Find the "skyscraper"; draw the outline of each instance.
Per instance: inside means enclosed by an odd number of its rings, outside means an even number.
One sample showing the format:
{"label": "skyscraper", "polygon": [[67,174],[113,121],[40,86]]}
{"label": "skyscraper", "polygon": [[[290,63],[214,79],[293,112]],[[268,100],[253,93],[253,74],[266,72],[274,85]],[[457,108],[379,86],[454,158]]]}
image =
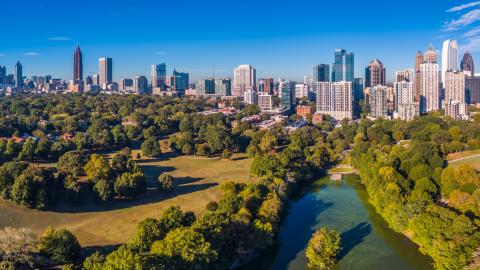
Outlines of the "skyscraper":
{"label": "skyscraper", "polygon": [[414,84],[415,83],[404,80],[403,81],[394,83],[394,110],[398,112],[398,108],[399,104],[407,104],[414,103],[415,96],[414,89]]}
{"label": "skyscraper", "polygon": [[353,99],[356,101],[358,101],[364,98],[364,93],[363,95],[364,87],[364,82],[363,78],[355,78],[353,84]]}
{"label": "skyscraper", "polygon": [[475,76],[474,63],[473,57],[472,56],[470,52],[466,52],[463,56],[461,63],[461,70],[465,72],[466,72],[467,75],[471,77]]}
{"label": "skyscraper", "polygon": [[413,69],[404,69],[406,70],[401,70],[396,72],[395,79],[396,82],[400,82],[404,81],[409,82],[415,82],[415,78],[414,71]]}
{"label": "skyscraper", "polygon": [[261,78],[263,79],[259,79],[258,86],[259,93],[262,93],[273,94],[274,82],[273,78]]}
{"label": "skyscraper", "polygon": [[354,53],[348,53],[343,49],[335,49],[335,60],[333,68],[332,77],[332,82],[337,82],[344,81],[353,82],[354,78]]}
{"label": "skyscraper", "polygon": [[368,92],[369,92],[370,115],[375,118],[384,118],[388,117],[387,110],[387,86],[377,85],[376,86],[370,87]]}
{"label": "skyscraper", "polygon": [[416,55],[415,66],[415,101],[419,102],[420,100],[421,95],[422,91],[421,86],[421,63],[422,65],[424,61],[424,57],[421,51],[418,51]]}
{"label": "skyscraper", "polygon": [[341,81],[343,82],[318,82],[314,83],[314,87],[316,91],[316,99],[317,113],[329,115],[335,119],[339,121],[345,119],[352,119],[353,115],[353,109],[352,82]]}
{"label": "skyscraper", "polygon": [[167,77],[166,64],[164,63],[160,63],[162,64],[151,65],[151,80],[152,88],[160,87],[160,88],[164,89],[166,85],[166,75]]}
{"label": "skyscraper", "polygon": [[456,71],[458,68],[458,45],[456,40],[445,40],[443,44],[442,53],[442,81],[444,88],[445,86],[445,80],[446,72],[449,71]]}
{"label": "skyscraper", "polygon": [[23,81],[22,66],[20,62],[18,60],[14,68],[14,73],[15,87],[19,88],[23,87]]}
{"label": "skyscraper", "polygon": [[256,91],[256,71],[252,66],[248,65],[241,65],[234,69],[234,78],[233,95],[236,96],[240,97],[244,97],[244,92],[248,90],[252,90]]}
{"label": "skyscraper", "polygon": [[452,100],[457,101],[464,103],[466,102],[465,83],[465,73],[460,71],[447,71],[445,74],[445,102],[448,102]]}
{"label": "skyscraper", "polygon": [[371,87],[379,85],[385,85],[386,83],[386,70],[383,64],[380,60],[376,59],[373,59],[365,70],[365,87]]}
{"label": "skyscraper", "polygon": [[102,88],[104,84],[108,84],[112,82],[113,81],[112,70],[112,58],[100,58],[99,61],[99,84]]}
{"label": "skyscraper", "polygon": [[204,79],[198,80],[197,84],[196,85],[197,94],[200,95],[211,95],[215,94],[215,80],[212,78],[208,78],[210,79]]}
{"label": "skyscraper", "polygon": [[434,64],[438,63],[437,60],[438,56],[437,52],[431,43],[430,43],[425,54],[425,62],[429,64]]}
{"label": "skyscraper", "polygon": [[281,81],[279,84],[278,88],[280,100],[280,103],[283,107],[284,108],[289,110],[292,109],[292,105],[294,104],[295,98],[295,82],[291,81]]}
{"label": "skyscraper", "polygon": [[6,84],[6,67],[4,66],[0,66],[0,84]]}
{"label": "skyscraper", "polygon": [[147,93],[148,89],[148,79],[144,76],[138,76],[134,78],[133,87],[133,91],[138,94],[143,94]]}
{"label": "skyscraper", "polygon": [[78,44],[74,52],[74,56],[73,73],[73,80],[77,80],[78,81],[83,80],[83,68],[82,53],[80,48]]}
{"label": "skyscraper", "polygon": [[173,79],[174,83],[173,84],[173,88],[177,91],[184,91],[188,88],[189,84],[189,74],[187,73],[176,71],[174,68],[173,75]]}
{"label": "skyscraper", "polygon": [[421,87],[422,91],[421,104],[421,111],[423,112],[438,111],[440,108],[440,87],[439,72],[439,68],[438,64],[434,63],[425,63],[421,65]]}
{"label": "skyscraper", "polygon": [[327,64],[318,64],[313,67],[313,82],[329,82],[330,80],[330,66]]}
{"label": "skyscraper", "polygon": [[231,79],[229,78],[226,78],[222,79],[215,79],[215,94],[219,96],[230,96],[231,94]]}

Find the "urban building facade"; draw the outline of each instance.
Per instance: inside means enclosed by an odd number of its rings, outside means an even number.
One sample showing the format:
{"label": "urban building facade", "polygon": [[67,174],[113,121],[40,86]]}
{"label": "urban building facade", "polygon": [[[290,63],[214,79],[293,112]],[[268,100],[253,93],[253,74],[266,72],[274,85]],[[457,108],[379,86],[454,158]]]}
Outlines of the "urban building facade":
{"label": "urban building facade", "polygon": [[212,78],[208,78],[210,79],[202,79],[197,82],[196,86],[197,94],[200,95],[214,95],[215,93],[215,80]]}
{"label": "urban building facade", "polygon": [[78,44],[74,52],[74,56],[73,75],[73,80],[75,80],[79,81],[83,80],[83,58],[81,50]]}
{"label": "urban building facade", "polygon": [[239,65],[234,71],[233,95],[235,96],[242,97],[244,96],[244,92],[248,90],[251,90],[255,91],[256,89],[256,71],[252,66],[248,65]]}
{"label": "urban building facade", "polygon": [[370,116],[376,118],[387,118],[388,116],[387,103],[387,86],[378,85],[369,88],[369,94]]}
{"label": "urban building facade", "polygon": [[443,44],[442,53],[442,66],[441,70],[442,74],[442,83],[445,88],[446,80],[446,72],[451,71],[456,71],[458,68],[458,45],[456,40],[445,40]]}
{"label": "urban building facade", "polygon": [[229,78],[225,78],[223,79],[215,79],[215,94],[219,96],[231,96],[231,79]]}
{"label": "urban building facade", "polygon": [[313,67],[313,72],[312,76],[313,82],[329,82],[330,80],[330,66],[327,64],[318,64]]}
{"label": "urban building facade", "polygon": [[166,66],[165,62],[160,64],[157,64],[151,65],[151,82],[152,88],[154,88],[158,87],[164,90],[166,86],[166,79],[167,75]]}
{"label": "urban building facade", "polygon": [[353,111],[352,104],[353,106],[352,82],[342,81],[344,82],[318,82],[314,83],[314,87],[316,92],[316,112],[319,114],[323,114],[328,115],[337,120],[349,119],[353,119]]}
{"label": "urban building facade", "polygon": [[335,61],[333,66],[332,79],[333,82],[340,82],[342,81],[353,82],[354,78],[354,53],[349,53],[343,49],[336,49],[335,52]]}
{"label": "urban building facade", "polygon": [[147,77],[143,76],[136,76],[133,81],[133,91],[138,94],[144,94],[148,92],[148,81]]}
{"label": "urban building facade", "polygon": [[371,87],[379,85],[386,85],[386,70],[383,64],[380,60],[376,59],[375,59],[370,62],[368,66],[365,70],[365,87]]}
{"label": "urban building facade", "polygon": [[23,69],[21,64],[18,60],[14,68],[14,76],[15,86],[16,88],[20,88],[23,87]]}
{"label": "urban building facade", "polygon": [[451,100],[455,100],[464,103],[466,102],[465,87],[465,73],[461,71],[446,71],[445,74],[445,81],[444,85],[445,91],[445,101],[447,102]]}
{"label": "urban building facade", "polygon": [[465,80],[465,86],[467,102],[471,104],[480,103],[480,77],[478,76],[472,76],[474,77],[467,76]]}
{"label": "urban building facade", "polygon": [[395,77],[395,82],[400,82],[404,81],[409,82],[415,82],[415,73],[413,69],[404,69],[406,70],[401,70],[396,72]]}
{"label": "urban building facade", "polygon": [[466,52],[463,56],[461,63],[461,71],[463,71],[467,74],[466,75],[471,77],[475,76],[475,73],[474,62],[472,54],[470,52]]}
{"label": "urban building facade", "polygon": [[274,90],[274,82],[273,78],[261,78],[263,79],[259,79],[258,85],[258,89],[259,93],[262,93],[273,94]]}
{"label": "urban building facade", "polygon": [[112,60],[112,58],[100,58],[99,61],[99,85],[103,88],[106,84],[110,84],[113,80]]}
{"label": "urban building facade", "polygon": [[421,85],[422,93],[420,107],[421,107],[421,112],[439,111],[440,107],[440,92],[439,69],[438,64],[434,63],[425,63],[421,65]]}
{"label": "urban building facade", "polygon": [[309,89],[308,85],[306,84],[295,84],[295,97],[296,99],[300,99],[304,97],[308,97]]}
{"label": "urban building facade", "polygon": [[258,95],[257,99],[258,107],[263,110],[272,110],[273,108],[273,96],[270,94],[264,92],[260,92]]}

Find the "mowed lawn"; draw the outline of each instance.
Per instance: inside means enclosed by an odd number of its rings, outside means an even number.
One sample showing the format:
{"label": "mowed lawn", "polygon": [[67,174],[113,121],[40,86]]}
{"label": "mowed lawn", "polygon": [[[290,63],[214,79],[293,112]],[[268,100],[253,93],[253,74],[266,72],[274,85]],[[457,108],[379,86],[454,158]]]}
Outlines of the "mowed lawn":
{"label": "mowed lawn", "polygon": [[[184,156],[179,156],[171,152],[163,154],[160,159],[144,159],[136,161],[141,165],[146,175],[149,186],[149,192],[139,200],[130,202],[118,201],[102,204],[92,202],[91,198],[81,206],[75,207],[62,205],[53,211],[43,211],[21,208],[10,202],[0,201],[0,229],[7,226],[16,227],[28,227],[40,234],[50,225],[71,230],[78,238],[83,247],[103,246],[120,244],[129,240],[133,235],[138,222],[148,217],[158,218],[163,210],[170,206],[177,205],[184,211],[188,210],[196,212],[197,216],[202,215],[208,202],[217,200],[223,195],[218,185],[228,181],[245,182],[254,181],[249,175],[251,160],[244,154],[235,154],[230,161],[217,158],[206,159]],[[162,194],[155,190],[155,179],[165,171],[175,177],[175,190],[168,194]],[[134,150],[134,155],[138,150]]]}
{"label": "mowed lawn", "polygon": [[473,167],[478,170],[480,170],[480,156],[477,155],[477,156],[466,157],[459,160],[449,161],[448,165],[454,167],[458,167],[462,165],[469,165]]}

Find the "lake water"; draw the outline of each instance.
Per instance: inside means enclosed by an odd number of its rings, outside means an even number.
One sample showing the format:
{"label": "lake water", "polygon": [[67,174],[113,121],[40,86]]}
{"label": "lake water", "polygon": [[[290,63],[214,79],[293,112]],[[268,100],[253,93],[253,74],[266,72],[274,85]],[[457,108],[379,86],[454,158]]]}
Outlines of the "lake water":
{"label": "lake water", "polygon": [[358,176],[344,176],[345,181],[338,183],[331,183],[328,177],[324,177],[316,182],[295,199],[290,202],[290,208],[279,235],[279,244],[270,251],[251,263],[242,268],[242,270],[259,269],[286,269],[293,270],[306,269],[306,259],[304,250],[313,232],[320,227],[327,227],[335,229],[341,233],[342,241],[342,249],[336,269],[356,270],[360,269],[375,270],[389,270],[432,269],[430,258],[419,253],[417,246],[404,236],[391,230],[381,216],[376,213],[372,205],[368,203],[368,196],[364,188],[359,182]]}

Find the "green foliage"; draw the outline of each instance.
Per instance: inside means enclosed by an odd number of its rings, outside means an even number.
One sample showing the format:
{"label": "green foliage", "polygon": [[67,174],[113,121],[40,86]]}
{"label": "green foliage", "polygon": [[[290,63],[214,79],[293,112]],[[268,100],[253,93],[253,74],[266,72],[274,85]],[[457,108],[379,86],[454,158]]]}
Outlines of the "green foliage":
{"label": "green foliage", "polygon": [[77,239],[70,231],[63,229],[54,229],[53,227],[49,227],[39,241],[39,250],[43,253],[50,257],[55,262],[64,264],[68,263],[72,263],[79,258],[81,248],[79,243]]}
{"label": "green foliage", "polygon": [[57,163],[57,169],[59,173],[66,174],[70,174],[75,177],[81,176],[85,174],[84,168],[88,160],[88,159],[84,152],[80,151],[69,151],[62,155]]}
{"label": "green foliage", "polygon": [[154,138],[147,138],[141,145],[142,156],[143,155],[149,157],[156,158],[160,156],[161,155],[161,151],[159,142]]}
{"label": "green foliage", "polygon": [[98,181],[94,184],[93,189],[96,194],[98,199],[103,202],[106,202],[112,199],[114,195],[114,189],[113,185],[110,181],[102,179]]}
{"label": "green foliage", "polygon": [[164,192],[169,192],[173,190],[174,188],[173,177],[169,174],[164,173],[160,175],[157,180],[157,186],[159,191]]}
{"label": "green foliage", "polygon": [[101,270],[105,261],[105,258],[99,251],[95,252],[84,260],[82,269],[85,270]]}
{"label": "green foliage", "polygon": [[112,175],[112,171],[109,162],[102,156],[97,154],[93,154],[92,156],[91,154],[90,160],[85,164],[84,169],[89,180],[93,181],[95,183],[101,180],[110,180]]}
{"label": "green foliage", "polygon": [[133,173],[126,172],[117,178],[114,185],[114,189],[118,196],[122,197],[126,199],[133,199],[138,197],[142,194],[146,192],[147,186],[145,179],[145,176],[141,173]]}
{"label": "green foliage", "polygon": [[340,236],[337,231],[322,227],[315,232],[312,237],[309,241],[305,252],[308,260],[308,266],[315,269],[332,269],[335,265],[337,260],[336,258],[340,249]]}

